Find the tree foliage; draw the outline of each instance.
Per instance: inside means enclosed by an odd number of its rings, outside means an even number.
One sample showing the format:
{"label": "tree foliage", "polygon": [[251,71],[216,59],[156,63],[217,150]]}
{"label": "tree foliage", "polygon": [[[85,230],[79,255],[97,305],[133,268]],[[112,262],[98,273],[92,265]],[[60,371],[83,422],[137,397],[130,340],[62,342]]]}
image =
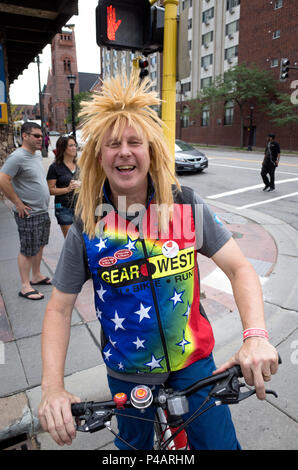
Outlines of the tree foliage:
{"label": "tree foliage", "polygon": [[248,66],[244,64],[240,64],[231,68],[222,75],[217,76],[211,86],[203,89],[198,96],[199,99],[205,101],[214,101],[225,100],[234,101],[240,108],[246,103],[253,100],[256,100],[260,103],[264,103],[273,95],[277,93],[276,81],[270,72],[260,69],[256,65]]}
{"label": "tree foliage", "polygon": [[278,127],[282,127],[291,124],[298,124],[298,106],[292,103],[290,95],[285,93],[281,93],[276,97],[278,98],[267,105],[267,113],[270,117],[271,121]]}
{"label": "tree foliage", "polygon": [[263,110],[278,93],[278,82],[275,80],[270,72],[261,69],[254,65],[247,66],[246,64],[242,63],[231,68],[222,75],[217,76],[210,86],[202,89],[197,97],[200,104],[194,107],[197,112],[201,110],[203,102],[212,105],[222,102],[231,101],[235,103],[239,108],[241,124],[240,135],[240,145],[243,146],[243,131],[244,113],[248,105],[253,104],[258,106]]}
{"label": "tree foliage", "polygon": [[[74,104],[75,120],[75,124],[78,125],[80,121],[78,115],[79,111],[80,113],[81,103],[83,101],[87,101],[91,99],[92,95],[90,92],[81,92],[79,93],[74,95]],[[70,123],[72,122],[72,115],[71,100],[69,100],[68,103],[68,111],[67,122]]]}

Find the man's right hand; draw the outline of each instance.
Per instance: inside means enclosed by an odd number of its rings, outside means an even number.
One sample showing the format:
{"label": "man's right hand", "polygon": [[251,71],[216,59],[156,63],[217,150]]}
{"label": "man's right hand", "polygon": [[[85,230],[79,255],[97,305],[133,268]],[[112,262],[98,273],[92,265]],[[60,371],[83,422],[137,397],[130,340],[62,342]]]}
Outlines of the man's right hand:
{"label": "man's right hand", "polygon": [[76,436],[76,431],[74,423],[74,419],[71,412],[71,404],[81,402],[80,398],[68,392],[64,389],[56,389],[58,390],[44,391],[38,412],[40,423],[44,431],[49,432],[54,441],[61,446],[66,445],[64,444],[70,445]]}
{"label": "man's right hand", "polygon": [[21,201],[17,203],[15,203],[16,207],[19,217],[24,218],[25,216],[29,216],[32,209],[28,206],[27,206]]}

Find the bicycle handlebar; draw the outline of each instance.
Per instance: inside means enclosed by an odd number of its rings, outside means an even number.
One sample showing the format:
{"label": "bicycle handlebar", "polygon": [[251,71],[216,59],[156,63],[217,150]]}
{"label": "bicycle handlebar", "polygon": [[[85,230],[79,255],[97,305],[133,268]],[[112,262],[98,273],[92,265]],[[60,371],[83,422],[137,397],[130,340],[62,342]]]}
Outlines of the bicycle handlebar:
{"label": "bicycle handlebar", "polygon": [[[215,399],[217,404],[234,404],[247,398],[257,392],[253,389],[240,394],[240,388],[246,385],[238,380],[243,376],[240,365],[236,365],[220,373],[216,374],[200,380],[186,389],[179,391],[174,391],[170,389],[163,389],[163,392],[158,394],[150,403],[150,406],[161,406],[165,407],[170,403],[171,399],[180,398],[186,398],[190,396],[198,390],[208,386],[213,386],[208,396]],[[72,404],[71,409],[73,415],[86,421],[85,425],[77,429],[86,432],[94,432],[105,427],[105,423],[109,421],[114,414],[116,414],[116,409],[136,407],[130,400],[126,400],[120,407],[113,399],[109,401],[99,402],[92,401]],[[272,394],[277,397],[276,392],[267,389],[265,393]],[[282,361],[279,355],[278,361],[279,365]]]}

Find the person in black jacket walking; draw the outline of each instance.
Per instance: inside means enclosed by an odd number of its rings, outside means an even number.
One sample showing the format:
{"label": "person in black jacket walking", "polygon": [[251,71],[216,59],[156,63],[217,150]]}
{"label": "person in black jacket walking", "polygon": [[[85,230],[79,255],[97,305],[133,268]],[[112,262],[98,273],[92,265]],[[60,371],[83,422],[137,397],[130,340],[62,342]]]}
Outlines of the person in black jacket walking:
{"label": "person in black jacket walking", "polygon": [[275,134],[268,134],[267,143],[265,150],[264,160],[262,164],[261,175],[265,185],[262,191],[275,191],[275,170],[279,163],[280,157],[280,147],[279,143],[275,141]]}

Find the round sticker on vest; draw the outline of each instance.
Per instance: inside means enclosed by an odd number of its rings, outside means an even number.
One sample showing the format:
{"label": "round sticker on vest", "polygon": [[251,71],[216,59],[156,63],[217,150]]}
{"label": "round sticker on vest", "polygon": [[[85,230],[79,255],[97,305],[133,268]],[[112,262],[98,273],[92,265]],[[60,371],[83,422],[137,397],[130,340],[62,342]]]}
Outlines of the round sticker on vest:
{"label": "round sticker on vest", "polygon": [[99,265],[103,267],[108,267],[114,265],[117,261],[117,259],[116,258],[112,256],[108,256],[108,257],[101,258],[99,261]]}
{"label": "round sticker on vest", "polygon": [[165,242],[162,247],[162,252],[165,257],[170,258],[176,257],[179,251],[179,245],[174,241],[170,240],[166,242]]}

